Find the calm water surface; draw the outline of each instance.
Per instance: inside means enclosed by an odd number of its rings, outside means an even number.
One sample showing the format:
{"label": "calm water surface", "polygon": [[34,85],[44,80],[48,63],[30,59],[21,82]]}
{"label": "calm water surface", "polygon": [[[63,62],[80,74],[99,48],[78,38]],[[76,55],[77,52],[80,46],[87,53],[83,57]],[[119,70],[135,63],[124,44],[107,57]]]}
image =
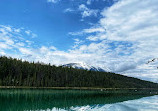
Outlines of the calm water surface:
{"label": "calm water surface", "polygon": [[62,90],[42,89],[0,89],[0,111],[158,111],[158,98],[157,91],[135,90],[120,90],[106,91],[74,90]]}

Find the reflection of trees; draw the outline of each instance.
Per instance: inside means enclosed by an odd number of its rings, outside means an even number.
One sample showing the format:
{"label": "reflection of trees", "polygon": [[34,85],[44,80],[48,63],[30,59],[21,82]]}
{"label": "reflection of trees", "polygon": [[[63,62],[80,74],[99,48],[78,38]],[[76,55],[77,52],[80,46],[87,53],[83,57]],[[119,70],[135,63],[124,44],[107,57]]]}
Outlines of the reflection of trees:
{"label": "reflection of trees", "polygon": [[91,91],[71,90],[44,90],[40,89],[28,90],[30,89],[24,90],[20,89],[16,90],[12,89],[2,89],[4,90],[0,90],[0,111],[15,111],[34,110],[38,110],[43,109],[41,110],[51,109],[55,107],[57,108],[68,109],[72,106],[76,106],[93,105],[98,104],[102,105],[112,103],[122,102],[124,101],[142,98],[143,97],[152,95],[148,92],[144,93],[141,91],[134,92],[130,90],[128,92],[127,90],[121,91],[120,90],[116,91],[105,91],[107,92],[101,91]]}

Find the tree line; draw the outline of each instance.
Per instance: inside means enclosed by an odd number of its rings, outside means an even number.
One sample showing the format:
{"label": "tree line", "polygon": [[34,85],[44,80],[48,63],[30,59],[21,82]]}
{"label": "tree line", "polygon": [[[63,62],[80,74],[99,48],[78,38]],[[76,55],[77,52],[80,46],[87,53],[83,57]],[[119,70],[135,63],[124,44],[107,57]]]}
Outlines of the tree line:
{"label": "tree line", "polygon": [[88,71],[88,70],[77,69],[59,66],[59,67],[53,65],[47,64],[38,63],[23,61],[18,59],[5,57],[6,56],[1,56],[0,59],[0,86],[18,86],[39,87],[89,87],[110,88],[158,88],[158,84],[147,81],[142,80],[131,77],[129,77],[118,74],[107,72]]}

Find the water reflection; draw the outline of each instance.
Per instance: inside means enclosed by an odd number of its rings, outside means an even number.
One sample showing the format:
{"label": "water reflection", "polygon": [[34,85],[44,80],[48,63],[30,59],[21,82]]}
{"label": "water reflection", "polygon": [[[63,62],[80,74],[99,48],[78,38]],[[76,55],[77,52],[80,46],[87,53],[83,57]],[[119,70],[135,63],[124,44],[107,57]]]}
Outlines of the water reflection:
{"label": "water reflection", "polygon": [[[37,89],[0,89],[0,111],[40,111],[38,110],[43,111],[70,110],[74,110],[83,111],[87,110],[112,111],[136,111],[139,109],[146,108],[143,111],[150,109],[149,111],[155,110],[156,111],[158,110],[158,96],[153,96],[153,95],[157,93],[157,91],[147,91],[141,90],[137,91],[133,90],[126,90],[106,91],[94,91],[74,90],[65,90]],[[146,97],[148,96],[152,96],[153,97]],[[147,98],[142,98],[145,97]]]}
{"label": "water reflection", "polygon": [[83,111],[158,111],[158,96],[156,95],[157,96],[146,97],[139,99],[134,100],[130,100],[123,102],[116,103],[112,104],[106,104],[100,107],[99,105],[94,107],[87,105],[87,106],[72,108],[72,110]]}

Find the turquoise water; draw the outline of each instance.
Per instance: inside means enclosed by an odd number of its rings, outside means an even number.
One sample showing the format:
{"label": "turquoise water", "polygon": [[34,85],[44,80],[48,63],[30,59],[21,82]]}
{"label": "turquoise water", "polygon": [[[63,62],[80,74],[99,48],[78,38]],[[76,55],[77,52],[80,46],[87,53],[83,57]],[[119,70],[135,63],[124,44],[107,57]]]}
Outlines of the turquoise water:
{"label": "turquoise water", "polygon": [[99,91],[87,90],[62,90],[42,89],[0,89],[0,111],[158,111],[158,99],[157,92],[158,91],[132,90],[123,90],[103,91],[97,90]]}

